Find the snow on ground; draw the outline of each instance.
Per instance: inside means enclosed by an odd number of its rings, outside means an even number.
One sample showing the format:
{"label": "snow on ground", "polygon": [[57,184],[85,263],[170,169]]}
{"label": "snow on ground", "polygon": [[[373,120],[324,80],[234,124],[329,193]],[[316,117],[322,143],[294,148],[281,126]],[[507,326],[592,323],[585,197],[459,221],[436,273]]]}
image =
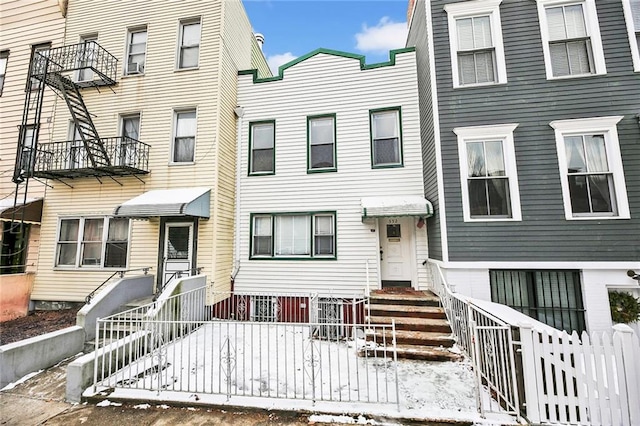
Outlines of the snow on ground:
{"label": "snow on ground", "polygon": [[33,372],[26,375],[14,382],[12,382],[8,384],[0,390],[1,391],[5,391],[10,390],[29,379],[39,374],[45,370],[39,370],[34,372]]}
{"label": "snow on ground", "polygon": [[[310,326],[306,324],[214,323],[206,324],[184,338],[175,341],[133,363],[107,379],[101,386],[116,389],[109,398],[147,398],[151,401],[172,401],[205,404],[249,406],[271,409],[287,409],[347,415],[343,422],[367,422],[366,416],[359,419],[358,414],[395,418],[460,420],[483,422],[477,411],[475,377],[468,362],[432,362],[398,359],[397,370],[389,358],[357,356],[358,350],[373,343],[362,340],[350,341],[333,341],[310,339]],[[499,416],[498,424],[512,423],[510,416]]]}

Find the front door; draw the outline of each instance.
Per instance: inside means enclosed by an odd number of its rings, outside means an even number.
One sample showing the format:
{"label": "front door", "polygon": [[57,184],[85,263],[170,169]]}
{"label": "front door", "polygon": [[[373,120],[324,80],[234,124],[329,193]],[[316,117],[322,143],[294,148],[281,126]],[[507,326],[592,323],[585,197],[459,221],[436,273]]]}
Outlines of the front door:
{"label": "front door", "polygon": [[414,265],[412,250],[413,232],[412,224],[413,218],[384,218],[379,220],[380,234],[380,258],[381,282],[383,288],[392,287],[411,287]]}
{"label": "front door", "polygon": [[183,275],[190,275],[192,266],[193,252],[193,235],[194,227],[193,223],[167,223],[165,229],[164,255],[163,276],[164,277],[162,285],[163,287],[174,274],[179,271],[184,271]]}

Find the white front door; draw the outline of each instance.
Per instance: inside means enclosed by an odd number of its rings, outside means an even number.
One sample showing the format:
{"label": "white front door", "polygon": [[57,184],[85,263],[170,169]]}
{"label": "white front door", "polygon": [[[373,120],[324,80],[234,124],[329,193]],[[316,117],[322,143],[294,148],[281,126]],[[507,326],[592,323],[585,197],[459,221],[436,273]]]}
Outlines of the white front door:
{"label": "white front door", "polygon": [[194,227],[193,223],[167,223],[165,229],[164,262],[163,275],[164,273],[163,287],[171,277],[178,271],[185,271],[182,275],[190,275],[192,265],[193,249],[193,233]]}
{"label": "white front door", "polygon": [[413,257],[412,245],[413,237],[413,218],[383,218],[379,219],[380,239],[380,263],[382,287],[411,287],[412,283],[413,271],[415,263]]}

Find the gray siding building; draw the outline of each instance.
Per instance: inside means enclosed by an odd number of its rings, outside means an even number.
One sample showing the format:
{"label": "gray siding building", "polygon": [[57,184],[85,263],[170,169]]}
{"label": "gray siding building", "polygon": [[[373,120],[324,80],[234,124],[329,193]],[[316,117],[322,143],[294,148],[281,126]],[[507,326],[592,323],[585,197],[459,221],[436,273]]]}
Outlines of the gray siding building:
{"label": "gray siding building", "polygon": [[448,281],[464,294],[507,304],[556,328],[571,330],[604,330],[611,326],[607,292],[620,289],[640,295],[638,282],[626,274],[640,267],[640,0],[417,0],[412,8],[408,45],[416,47],[421,111],[425,196],[434,203],[435,215],[427,221],[430,259],[439,263]]}

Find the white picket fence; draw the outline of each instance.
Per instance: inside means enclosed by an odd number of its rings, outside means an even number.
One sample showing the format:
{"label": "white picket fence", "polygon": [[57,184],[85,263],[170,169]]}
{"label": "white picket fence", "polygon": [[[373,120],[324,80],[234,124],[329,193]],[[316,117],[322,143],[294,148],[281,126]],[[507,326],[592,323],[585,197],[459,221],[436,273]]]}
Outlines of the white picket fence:
{"label": "white picket fence", "polygon": [[472,299],[458,294],[449,286],[439,265],[429,262],[433,279],[432,290],[440,296],[458,344],[470,358],[479,377],[478,384],[486,388],[494,401],[479,398],[480,413],[503,410],[517,415],[534,424],[544,424],[616,426],[640,426],[640,339],[628,325],[615,325],[612,333],[568,334],[557,330],[502,305]]}
{"label": "white picket fence", "polygon": [[630,326],[616,325],[613,333],[594,333],[590,335],[585,332],[580,336],[576,333],[537,331],[529,326],[520,326],[520,335],[527,420],[535,423],[580,425],[640,425],[640,343]]}

